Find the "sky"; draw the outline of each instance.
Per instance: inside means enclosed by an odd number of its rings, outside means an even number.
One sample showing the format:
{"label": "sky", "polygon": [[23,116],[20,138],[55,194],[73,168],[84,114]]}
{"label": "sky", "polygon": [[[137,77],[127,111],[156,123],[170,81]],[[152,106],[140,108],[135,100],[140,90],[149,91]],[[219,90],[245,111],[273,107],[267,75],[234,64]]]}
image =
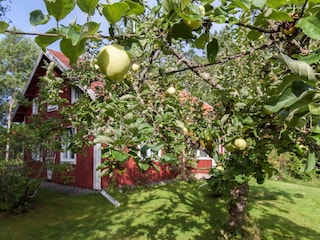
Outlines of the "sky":
{"label": "sky", "polygon": [[[7,13],[6,17],[11,21],[10,26],[15,26],[16,28],[25,32],[39,32],[43,33],[52,28],[56,26],[56,22],[53,17],[46,25],[38,25],[36,28],[30,24],[29,16],[32,11],[40,9],[44,14],[48,14],[43,0],[11,0],[11,10]],[[78,23],[85,23],[85,15],[77,7],[71,14],[61,21],[62,24],[67,25],[74,19],[77,18]],[[49,46],[50,49],[59,50],[59,43],[54,44]],[[100,21],[96,18],[92,20],[95,20]]]}
{"label": "sky", "polygon": [[[50,21],[45,25],[40,25],[35,28],[35,27],[30,24],[29,18],[32,11],[40,9],[44,14],[48,14],[43,0],[11,0],[11,8],[9,12],[8,12],[6,16],[11,22],[10,26],[15,26],[16,28],[25,32],[37,32],[44,33],[51,28],[56,27],[56,20],[52,17]],[[86,21],[85,14],[82,13],[78,7],[77,7],[71,14],[61,21],[61,24],[67,25],[76,18],[77,19],[77,23],[82,24]],[[98,15],[93,18],[93,21],[102,22],[106,22],[105,18]],[[59,50],[59,41],[47,47],[51,49]],[[108,27],[106,24],[103,34],[107,34]],[[155,0],[148,0],[152,5],[155,4]],[[217,29],[221,29],[221,26],[217,28]]]}

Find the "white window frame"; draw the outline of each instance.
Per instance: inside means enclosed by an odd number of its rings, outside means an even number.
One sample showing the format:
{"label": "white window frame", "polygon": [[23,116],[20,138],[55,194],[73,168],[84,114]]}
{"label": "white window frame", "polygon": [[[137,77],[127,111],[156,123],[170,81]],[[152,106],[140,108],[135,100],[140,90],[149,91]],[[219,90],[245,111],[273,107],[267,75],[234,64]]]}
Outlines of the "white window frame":
{"label": "white window frame", "polygon": [[[61,141],[63,151],[60,152],[60,162],[75,164],[76,164],[76,160],[77,156],[76,152],[73,152],[67,149],[70,143],[68,138],[70,133],[72,135],[76,134],[76,128],[72,127],[67,127],[67,136],[64,136],[62,142]],[[65,143],[63,142],[64,140],[65,142]]]}
{"label": "white window frame", "polygon": [[48,104],[47,107],[47,112],[57,111],[58,109],[58,105],[52,105]]}
{"label": "white window frame", "polygon": [[32,160],[41,162],[43,157],[42,150],[40,145],[36,145],[34,144],[32,148],[31,155]]}
{"label": "white window frame", "polygon": [[[144,145],[138,145],[139,153],[138,151],[138,156],[142,162],[143,161],[146,159],[151,158],[155,155],[155,151],[154,153],[151,148],[148,148],[146,152],[146,156],[143,156],[140,150]],[[157,156],[161,157],[162,155],[162,149],[160,149],[157,154]],[[154,160],[152,161],[156,162],[159,160]]]}
{"label": "white window frame", "polygon": [[32,115],[37,115],[39,112],[39,101],[38,97],[34,98],[32,100]]}
{"label": "white window frame", "polygon": [[[206,152],[200,149],[197,149],[196,151],[196,155],[195,153],[197,159],[203,160],[204,159],[212,159]],[[207,156],[202,156],[205,155]]]}
{"label": "white window frame", "polygon": [[71,87],[71,104],[74,104],[80,97],[82,93],[81,89],[77,87]]}

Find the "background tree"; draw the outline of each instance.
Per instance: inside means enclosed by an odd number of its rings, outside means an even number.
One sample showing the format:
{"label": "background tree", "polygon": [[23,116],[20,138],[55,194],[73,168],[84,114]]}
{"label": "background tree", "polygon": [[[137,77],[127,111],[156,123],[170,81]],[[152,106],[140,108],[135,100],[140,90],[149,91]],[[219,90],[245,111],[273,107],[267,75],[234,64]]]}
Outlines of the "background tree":
{"label": "background tree", "polygon": [[[0,83],[1,81],[0,96],[0,123],[7,127],[8,135],[10,132],[12,115],[14,107],[17,102],[17,99],[21,93],[29,77],[33,67],[34,63],[39,52],[39,49],[36,45],[31,39],[16,35],[8,35],[0,41],[0,45],[1,53],[0,52],[1,63],[0,70],[1,76]],[[6,154],[5,159],[8,160],[9,158],[9,146],[7,143],[6,148]]]}
{"label": "background tree", "polygon": [[6,14],[10,9],[11,0],[1,0],[0,3],[0,19],[5,19],[5,16]]}

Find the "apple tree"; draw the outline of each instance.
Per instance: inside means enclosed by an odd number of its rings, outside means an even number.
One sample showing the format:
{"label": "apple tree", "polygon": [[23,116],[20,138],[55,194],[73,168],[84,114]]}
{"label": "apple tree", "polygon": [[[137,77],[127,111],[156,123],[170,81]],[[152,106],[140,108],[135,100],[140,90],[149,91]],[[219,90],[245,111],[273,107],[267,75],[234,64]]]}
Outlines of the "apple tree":
{"label": "apple tree", "polygon": [[[229,198],[229,217],[223,237],[237,236],[243,239],[246,222],[246,204],[248,196],[248,181],[254,177],[261,184],[267,176],[272,174],[273,170],[266,157],[272,148],[288,149],[294,143],[308,146],[307,159],[304,171],[312,171],[316,163],[316,153],[319,143],[319,90],[317,84],[319,56],[318,42],[320,38],[320,22],[319,3],[315,0],[275,0],[217,1],[165,0],[151,3],[127,0],[106,3],[96,0],[44,0],[47,13],[36,10],[30,14],[31,25],[47,24],[51,16],[57,22],[56,27],[38,35],[35,40],[44,50],[54,42],[60,41],[60,48],[74,66],[74,70],[66,74],[69,80],[88,88],[95,80],[100,82],[99,89],[91,101],[85,99],[68,113],[75,126],[81,126],[84,130],[83,135],[98,135],[95,141],[108,144],[103,153],[110,159],[101,166],[109,175],[131,156],[135,156],[139,167],[143,170],[155,166],[148,151],[156,152],[162,148],[164,154],[159,158],[163,162],[170,163],[191,157],[190,149],[199,147],[218,160],[219,168],[212,169],[210,183]],[[116,46],[130,54],[120,58],[107,50],[102,57],[94,47],[99,41],[110,46]],[[189,92],[183,91],[187,83],[186,76],[193,78],[191,86],[208,88],[212,96],[205,95],[194,97]],[[68,26],[60,23],[78,7],[87,17],[84,23],[71,22]],[[114,65],[113,59],[117,59],[122,68],[116,78],[110,76],[109,64]],[[198,61],[186,53],[189,48],[205,54],[206,60]],[[209,100],[213,108],[212,112],[201,109],[202,101]],[[0,22],[0,30],[4,33],[18,33],[7,29],[8,23]],[[223,144],[228,152],[223,155],[216,154],[218,144]],[[219,37],[214,31],[221,25],[227,30]],[[129,62],[140,66],[129,71],[123,64]],[[77,61],[80,57],[84,58],[86,52],[92,53],[88,61]],[[101,15],[104,22],[93,21],[95,15]],[[103,32],[106,22],[109,27],[107,33]]]}

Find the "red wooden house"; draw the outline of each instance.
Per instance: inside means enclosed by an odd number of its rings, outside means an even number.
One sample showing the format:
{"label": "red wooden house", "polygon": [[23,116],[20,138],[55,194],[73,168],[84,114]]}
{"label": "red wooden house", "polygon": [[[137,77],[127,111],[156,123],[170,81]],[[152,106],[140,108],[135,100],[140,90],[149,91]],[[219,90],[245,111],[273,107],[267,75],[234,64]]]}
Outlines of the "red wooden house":
{"label": "red wooden house", "polygon": [[[40,162],[49,158],[56,163],[67,163],[72,164],[74,181],[71,185],[94,189],[104,189],[108,184],[108,177],[100,178],[100,172],[95,169],[101,164],[101,146],[99,144],[92,146],[88,146],[80,153],[75,153],[67,150],[57,153],[51,153],[44,157],[33,153],[32,160]],[[45,63],[54,62],[56,66],[54,70],[56,75],[60,77],[62,73],[70,68],[68,58],[61,53],[53,50],[48,50],[47,52],[41,53],[36,62],[31,75],[23,93],[25,99],[32,103],[31,106],[18,105],[14,114],[13,121],[28,124],[33,115],[38,114],[38,98],[39,90],[38,86],[39,78],[46,74],[46,70],[44,69]],[[132,159],[126,163],[127,171],[123,174],[118,175],[116,180],[118,185],[131,185],[141,181],[146,182],[159,181],[176,177],[177,172],[172,170],[169,165],[160,165],[160,172],[150,168],[147,172],[142,174],[137,168]],[[205,155],[201,151],[197,151],[199,158],[197,171],[200,173],[208,173],[208,169],[214,166],[214,161]],[[76,101],[80,91],[85,90],[69,86],[65,83],[63,91],[60,96],[72,104]],[[44,119],[59,116],[59,109],[57,105],[47,105]],[[73,134],[77,130],[70,126],[66,126],[69,134]],[[90,96],[94,97],[95,93],[92,89],[86,89]],[[61,181],[61,179],[55,177],[55,173],[53,173],[53,181]],[[51,179],[51,172],[48,170],[48,178]],[[209,105],[205,105],[206,108],[212,108]]]}

